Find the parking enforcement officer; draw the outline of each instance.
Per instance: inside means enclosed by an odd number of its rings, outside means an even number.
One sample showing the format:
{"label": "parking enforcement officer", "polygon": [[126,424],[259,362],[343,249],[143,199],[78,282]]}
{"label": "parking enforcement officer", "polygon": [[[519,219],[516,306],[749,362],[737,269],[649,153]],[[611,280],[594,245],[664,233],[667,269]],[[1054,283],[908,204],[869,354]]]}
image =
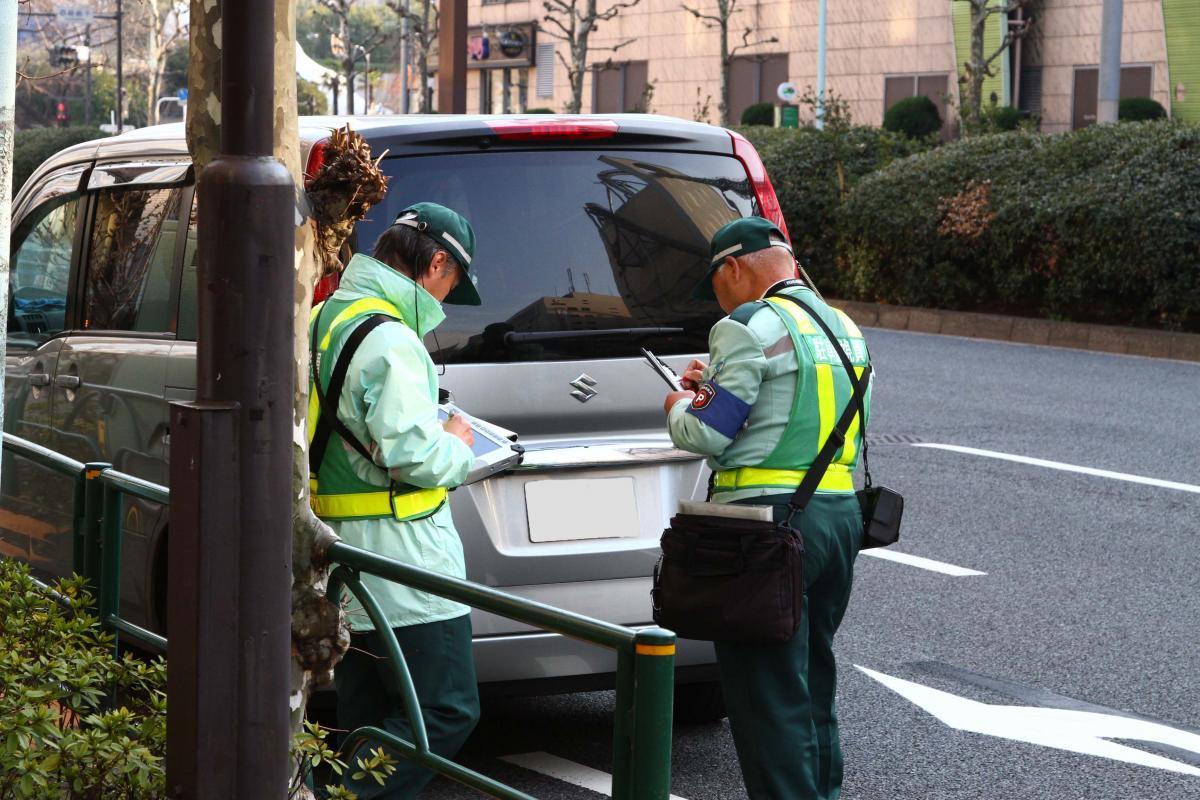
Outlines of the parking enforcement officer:
{"label": "parking enforcement officer", "polygon": [[[778,228],[766,219],[754,217],[736,220],[722,227],[712,239],[710,269],[695,296],[716,300],[729,316],[719,321],[709,334],[710,366],[695,359],[684,376],[697,391],[672,392],[665,400],[670,435],[678,447],[708,456],[714,474],[711,501],[774,506],[776,520],[787,519],[787,504],[852,395],[848,375],[825,335],[798,305],[779,296],[790,293],[806,301],[837,334],[860,373],[868,357],[860,331],[845,314],[829,307],[799,279],[790,246]],[[861,427],[856,416],[842,451],[836,455],[807,509],[794,521],[804,540],[806,593],[802,625],[790,641],[782,644],[715,643],[724,694],[746,789],[753,800],[828,800],[840,796],[842,764],[835,706],[835,663],[831,644],[849,601],[853,565],[863,534],[862,514],[853,490],[852,476],[861,443]]]}
{"label": "parking enforcement officer", "polygon": [[[309,426],[313,508],[347,543],[407,563],[460,578],[465,577],[463,550],[447,502],[447,490],[463,482],[473,462],[471,430],[459,416],[439,424],[437,376],[422,338],[445,318],[441,303],[480,305],[471,266],[476,241],[469,223],[458,213],[434,203],[419,203],[403,211],[375,245],[374,258],[355,254],[331,299],[314,309],[310,332],[317,380],[310,397]],[[364,574],[361,580],[378,601],[406,656],[433,751],[449,758],[457,752],[476,724],[479,710],[468,606]],[[363,610],[354,604],[347,610],[353,633],[351,647],[335,672],[339,726],[349,730],[372,724],[411,741],[411,731],[398,701],[385,687],[390,668],[381,641]],[[345,783],[363,798],[412,798],[433,776],[428,770],[402,758],[395,773],[382,788],[370,780]]]}

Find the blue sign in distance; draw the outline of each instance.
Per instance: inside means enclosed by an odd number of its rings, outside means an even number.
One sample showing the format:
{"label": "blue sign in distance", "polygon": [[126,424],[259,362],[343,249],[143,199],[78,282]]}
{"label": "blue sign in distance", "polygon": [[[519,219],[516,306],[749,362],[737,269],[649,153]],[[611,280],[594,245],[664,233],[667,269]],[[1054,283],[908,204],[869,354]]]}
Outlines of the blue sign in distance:
{"label": "blue sign in distance", "polygon": [[177,98],[185,103],[188,99],[188,88],[180,88],[177,93]]}

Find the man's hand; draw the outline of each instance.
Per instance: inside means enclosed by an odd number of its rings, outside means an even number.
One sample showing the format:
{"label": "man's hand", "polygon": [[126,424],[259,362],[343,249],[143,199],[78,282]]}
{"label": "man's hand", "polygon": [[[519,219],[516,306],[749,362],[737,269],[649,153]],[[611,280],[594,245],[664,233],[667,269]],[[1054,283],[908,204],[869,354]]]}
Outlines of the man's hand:
{"label": "man's hand", "polygon": [[681,384],[686,390],[697,391],[702,383],[702,374],[708,365],[698,359],[692,359],[681,377]]}
{"label": "man's hand", "polygon": [[460,439],[469,447],[473,446],[474,440],[473,432],[470,426],[464,418],[460,415],[454,414],[443,425],[444,430]]}
{"label": "man's hand", "polygon": [[688,390],[683,391],[678,391],[669,393],[664,402],[664,412],[669,413],[672,407],[680,400],[686,398],[690,401],[695,397],[695,392]]}

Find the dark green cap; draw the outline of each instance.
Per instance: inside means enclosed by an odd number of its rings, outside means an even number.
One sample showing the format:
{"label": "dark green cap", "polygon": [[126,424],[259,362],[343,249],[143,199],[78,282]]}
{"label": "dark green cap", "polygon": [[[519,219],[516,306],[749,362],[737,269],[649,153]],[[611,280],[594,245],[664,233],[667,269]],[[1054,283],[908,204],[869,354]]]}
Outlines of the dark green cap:
{"label": "dark green cap", "polygon": [[393,224],[412,227],[430,237],[454,257],[464,271],[464,277],[445,299],[446,304],[481,306],[481,299],[477,290],[477,277],[471,270],[475,247],[475,237],[471,226],[463,216],[448,208],[432,202],[421,202],[410,206],[400,213]]}
{"label": "dark green cap", "polygon": [[739,257],[771,247],[781,247],[791,253],[792,249],[783,233],[774,223],[762,217],[754,216],[736,219],[724,225],[714,234],[710,247],[710,266],[705,276],[695,289],[693,294],[696,299],[716,300],[712,285],[712,276],[728,257]]}

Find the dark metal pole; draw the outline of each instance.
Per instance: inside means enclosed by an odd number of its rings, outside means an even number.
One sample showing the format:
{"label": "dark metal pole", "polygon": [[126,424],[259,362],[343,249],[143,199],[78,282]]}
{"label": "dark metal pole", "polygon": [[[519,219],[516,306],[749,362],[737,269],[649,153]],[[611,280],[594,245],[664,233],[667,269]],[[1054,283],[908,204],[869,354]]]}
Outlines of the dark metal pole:
{"label": "dark metal pole", "polygon": [[123,83],[123,0],[117,0],[116,23],[116,44],[117,48],[116,67],[116,107],[116,125],[118,135],[123,131],[124,92]]}
{"label": "dark metal pole", "polygon": [[438,112],[444,114],[462,114],[466,112],[467,0],[443,0],[440,4],[440,21],[438,35],[439,46],[438,85]]}
{"label": "dark metal pole", "polygon": [[[175,696],[169,697],[168,784],[174,797],[190,800],[259,800],[286,796],[288,782],[291,546],[291,441],[292,437],[294,184],[287,169],[273,157],[275,0],[223,0],[222,9],[220,155],[201,171],[198,181],[199,334],[197,344],[197,402],[172,406],[173,425],[188,433],[173,440],[170,576],[173,607],[193,607],[180,618],[169,614],[173,675],[183,672],[170,688],[197,704],[176,713]],[[191,648],[181,671],[174,666],[179,647]],[[191,735],[192,752],[180,751]]]}

